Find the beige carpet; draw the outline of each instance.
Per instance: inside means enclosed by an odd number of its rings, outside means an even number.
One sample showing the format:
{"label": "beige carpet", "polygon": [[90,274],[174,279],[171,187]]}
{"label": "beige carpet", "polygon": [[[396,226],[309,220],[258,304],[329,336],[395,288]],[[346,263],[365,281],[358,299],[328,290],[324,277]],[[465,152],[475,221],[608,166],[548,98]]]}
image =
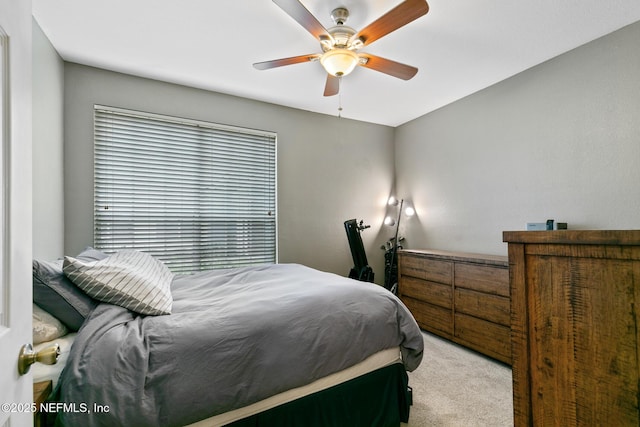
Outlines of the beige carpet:
{"label": "beige carpet", "polygon": [[409,384],[413,389],[413,403],[408,424],[401,424],[405,427],[495,427],[513,426],[512,379],[510,366],[506,365],[433,335],[423,332],[425,347],[424,358],[419,368],[409,374]]}

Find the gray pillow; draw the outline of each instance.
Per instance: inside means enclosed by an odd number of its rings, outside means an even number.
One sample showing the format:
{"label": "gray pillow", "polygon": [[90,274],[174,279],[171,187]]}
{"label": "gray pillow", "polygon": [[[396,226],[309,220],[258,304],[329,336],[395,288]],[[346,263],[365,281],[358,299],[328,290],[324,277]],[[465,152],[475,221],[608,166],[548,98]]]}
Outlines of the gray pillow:
{"label": "gray pillow", "polygon": [[[72,331],[77,331],[83,323],[85,319],[97,304],[97,302],[72,283],[64,274],[62,268],[62,260],[51,262],[47,261],[33,260],[33,302],[58,319]],[[87,248],[76,257],[86,262],[95,261],[106,258],[106,254],[92,248]]]}
{"label": "gray pillow", "polygon": [[170,314],[173,302],[170,288],[173,277],[173,273],[160,261],[145,253],[134,250],[124,250],[114,254],[107,258],[99,261],[87,262],[71,257],[65,257],[63,268],[65,274],[73,283],[95,299],[108,303],[120,306],[141,314],[150,315]]}

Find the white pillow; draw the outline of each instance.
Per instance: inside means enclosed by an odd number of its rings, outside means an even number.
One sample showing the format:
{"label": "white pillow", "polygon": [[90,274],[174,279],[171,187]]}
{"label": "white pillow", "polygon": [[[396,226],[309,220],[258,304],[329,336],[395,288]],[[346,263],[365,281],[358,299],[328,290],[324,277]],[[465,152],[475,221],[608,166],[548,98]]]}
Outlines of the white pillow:
{"label": "white pillow", "polygon": [[100,261],[85,262],[66,256],[64,261],[63,268],[64,273],[73,283],[95,299],[123,307],[140,314],[153,315],[170,314],[173,302],[170,287],[174,275],[162,262],[145,253],[133,250],[122,250]]}
{"label": "white pillow", "polygon": [[32,313],[33,336],[33,344],[38,344],[43,342],[50,341],[65,335],[68,333],[67,327],[51,314],[47,312],[34,303],[32,308],[33,314]]}

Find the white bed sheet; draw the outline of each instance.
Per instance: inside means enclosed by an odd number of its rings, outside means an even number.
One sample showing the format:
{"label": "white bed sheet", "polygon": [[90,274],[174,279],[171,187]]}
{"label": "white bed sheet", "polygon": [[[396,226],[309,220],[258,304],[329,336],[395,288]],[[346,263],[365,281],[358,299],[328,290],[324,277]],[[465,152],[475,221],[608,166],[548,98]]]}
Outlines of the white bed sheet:
{"label": "white bed sheet", "polygon": [[255,403],[251,405],[211,417],[189,425],[188,427],[217,427],[225,425],[241,419],[267,410],[302,397],[315,393],[355,378],[365,374],[390,365],[394,363],[402,363],[400,348],[390,348],[379,352],[372,355],[363,361],[351,367],[317,380],[310,384],[290,390],[284,392]]}
{"label": "white bed sheet", "polygon": [[56,364],[52,365],[47,365],[40,363],[36,363],[31,366],[31,370],[33,373],[33,379],[34,383],[48,380],[52,380],[53,388],[56,387],[60,374],[66,363],[71,346],[77,333],[73,332],[62,337],[35,345],[34,349],[36,352],[48,347],[56,343],[60,346],[60,355]]}

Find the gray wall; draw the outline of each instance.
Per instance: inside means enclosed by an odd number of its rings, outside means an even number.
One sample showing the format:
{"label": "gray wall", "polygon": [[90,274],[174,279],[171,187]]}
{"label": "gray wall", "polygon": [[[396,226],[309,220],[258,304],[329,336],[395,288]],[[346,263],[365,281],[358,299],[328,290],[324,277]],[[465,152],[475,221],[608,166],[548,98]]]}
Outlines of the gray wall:
{"label": "gray wall", "polygon": [[396,177],[400,194],[413,198],[418,215],[406,223],[407,246],[414,248],[434,248],[506,255],[506,245],[502,241],[502,230],[523,230],[527,222],[544,222],[547,218],[565,222],[573,229],[640,229],[640,48],[640,23],[636,23],[562,55],[493,86],[399,127],[396,131]]}
{"label": "gray wall", "polygon": [[[187,117],[278,132],[278,190],[280,262],[300,262],[324,270],[346,274],[352,263],[342,224],[346,218],[362,218],[373,226],[362,235],[379,284],[383,277],[381,245],[393,231],[380,225],[385,214],[384,203],[394,184],[394,162],[398,194],[413,201],[418,215],[403,222],[401,233],[407,237],[406,246],[506,254],[502,230],[524,229],[525,222],[551,218],[569,223],[570,228],[617,229],[640,228],[640,78],[640,55],[635,45],[640,36],[640,23],[636,23],[395,129],[306,112],[66,63],[64,86],[59,81],[59,60],[50,53],[35,55],[35,62],[46,64],[33,80],[48,79],[44,89],[54,93],[41,99],[41,86],[33,104],[47,102],[34,117],[34,129],[51,129],[42,135],[59,135],[59,90],[64,87],[65,121],[64,208],[56,204],[60,194],[57,137],[48,146],[44,137],[34,137],[34,156],[42,160],[39,168],[34,158],[34,199],[34,251],[57,257],[61,233],[65,235],[63,253],[75,253],[92,243],[92,106],[97,103]],[[55,216],[64,214],[64,226]],[[47,125],[49,112],[55,116]]]}
{"label": "gray wall", "polygon": [[56,259],[64,255],[64,204],[63,161],[63,127],[64,63],[42,31],[35,20],[32,20],[33,58],[33,152],[32,160],[33,166],[33,214],[32,218],[33,228],[33,257],[39,259]]}
{"label": "gray wall", "polygon": [[352,218],[363,219],[373,227],[362,234],[370,262],[377,274],[376,281],[381,283],[383,279],[383,252],[378,248],[388,238],[380,229],[385,212],[385,201],[390,192],[393,179],[393,128],[302,111],[254,101],[112,72],[71,63],[65,63],[65,109],[64,113],[65,145],[64,175],[65,189],[65,253],[73,254],[92,244],[93,165],[93,105],[100,104],[277,132],[278,168],[277,180],[279,261],[301,263],[318,269],[346,275],[353,264],[343,224],[345,220]]}

